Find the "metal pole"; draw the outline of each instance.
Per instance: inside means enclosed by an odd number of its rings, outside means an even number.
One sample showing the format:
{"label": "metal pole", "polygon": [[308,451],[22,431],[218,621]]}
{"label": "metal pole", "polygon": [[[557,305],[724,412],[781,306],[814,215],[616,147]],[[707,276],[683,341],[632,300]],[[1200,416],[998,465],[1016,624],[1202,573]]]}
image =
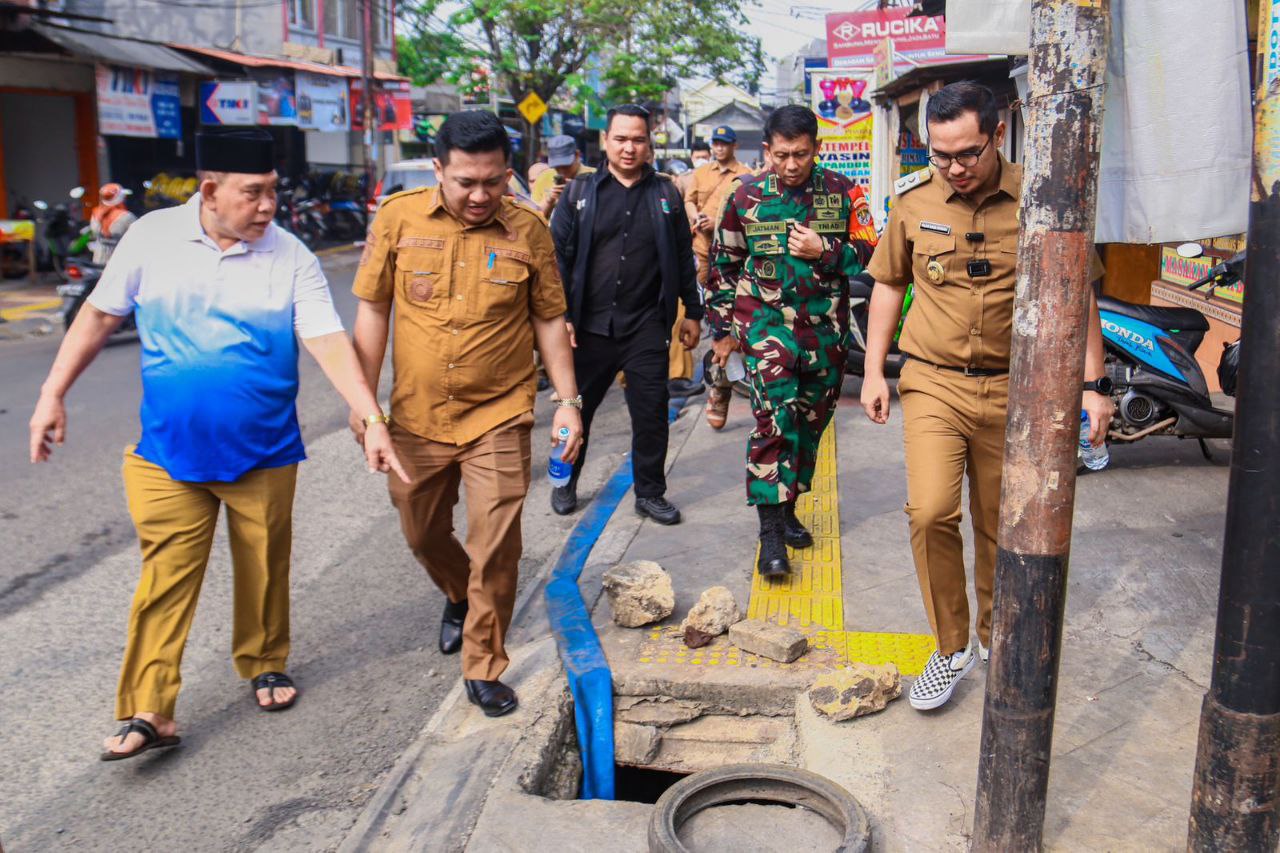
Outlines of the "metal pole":
{"label": "metal pole", "polygon": [[1030,89],[1006,439],[994,598],[992,649],[986,690],[972,849],[980,851],[1027,851],[1041,848],[1075,490],[1076,455],[1096,197],[1103,86],[1110,22],[1109,0],[1033,0],[1031,28]]}
{"label": "metal pole", "polygon": [[361,42],[363,98],[363,145],[365,180],[365,200],[371,197],[377,180],[377,165],[374,154],[374,134],[379,133],[376,118],[374,79],[373,12],[373,0],[360,0],[361,10]]}
{"label": "metal pole", "polygon": [[1254,162],[1246,273],[1247,298],[1241,332],[1241,356],[1212,680],[1203,702],[1189,826],[1189,851],[1274,851],[1280,841],[1280,389],[1275,382],[1280,373],[1280,162],[1280,73],[1274,41],[1280,38],[1280,1],[1263,0],[1260,9],[1258,43],[1260,62],[1254,144]]}

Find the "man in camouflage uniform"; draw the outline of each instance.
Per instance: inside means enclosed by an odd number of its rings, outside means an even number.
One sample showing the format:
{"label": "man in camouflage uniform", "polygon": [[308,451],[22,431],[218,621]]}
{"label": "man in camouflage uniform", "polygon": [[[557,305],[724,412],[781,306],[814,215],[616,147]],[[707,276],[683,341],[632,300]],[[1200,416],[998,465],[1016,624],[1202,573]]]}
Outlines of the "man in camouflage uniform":
{"label": "man in camouflage uniform", "polygon": [[775,110],[766,123],[763,134],[770,167],[758,176],[743,176],[727,202],[715,238],[708,304],[716,362],[723,366],[739,347],[745,355],[756,427],[750,435],[747,454],[747,499],[759,512],[761,549],[757,569],[766,577],[784,577],[790,569],[785,546],[809,547],[813,538],[795,516],[795,499],[810,487],[820,439],[831,418],[843,379],[849,318],[848,277],[862,271],[867,247],[848,238],[853,183],[843,176],[814,164],[818,124],[812,111],[792,104]]}

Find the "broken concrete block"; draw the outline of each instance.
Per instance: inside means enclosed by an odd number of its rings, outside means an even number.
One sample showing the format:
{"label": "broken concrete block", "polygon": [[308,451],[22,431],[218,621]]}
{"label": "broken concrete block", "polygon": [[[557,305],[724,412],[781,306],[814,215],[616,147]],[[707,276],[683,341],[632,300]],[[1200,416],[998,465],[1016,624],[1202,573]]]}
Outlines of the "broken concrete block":
{"label": "broken concrete block", "polygon": [[689,648],[694,649],[700,648],[710,644],[716,636],[701,631],[691,626],[684,629],[683,640],[684,644]]}
{"label": "broken concrete block", "polygon": [[824,673],[817,678],[809,692],[809,698],[813,707],[818,713],[835,721],[845,720],[881,711],[887,706],[888,702],[900,696],[902,691],[901,678],[897,666],[891,663],[876,665],[854,663],[845,668]]}
{"label": "broken concrete block", "polygon": [[710,644],[711,639],[727,631],[732,624],[741,620],[741,614],[733,594],[724,586],[715,586],[704,591],[696,604],[692,607],[680,626],[685,632],[685,644],[692,649]]}
{"label": "broken concrete block", "polygon": [[688,700],[676,699],[666,696],[646,696],[638,697],[616,696],[615,701],[615,719],[621,722],[627,722],[660,727],[668,727],[693,720],[699,717],[705,710],[701,704]]}
{"label": "broken concrete block", "polygon": [[805,635],[798,631],[758,619],[749,619],[738,622],[729,628],[729,642],[743,651],[788,664],[795,660],[807,651],[808,641]]}
{"label": "broken concrete block", "polygon": [[615,762],[632,765],[645,765],[650,763],[658,753],[662,738],[660,732],[656,727],[616,721],[614,731],[614,742]]}
{"label": "broken concrete block", "polygon": [[622,627],[638,627],[664,619],[670,615],[674,608],[675,600],[671,577],[654,561],[638,560],[611,568],[603,575],[603,585],[608,595],[614,622]]}

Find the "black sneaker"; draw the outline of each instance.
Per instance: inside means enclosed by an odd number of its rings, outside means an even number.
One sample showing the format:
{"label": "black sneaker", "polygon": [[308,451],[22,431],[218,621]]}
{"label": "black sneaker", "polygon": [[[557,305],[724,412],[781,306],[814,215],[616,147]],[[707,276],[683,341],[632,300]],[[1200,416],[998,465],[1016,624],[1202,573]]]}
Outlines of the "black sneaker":
{"label": "black sneaker", "polygon": [[648,517],[660,524],[667,525],[674,525],[680,523],[681,517],[679,510],[663,497],[637,497],[635,504],[636,511],[639,515]]}
{"label": "black sneaker", "polygon": [[668,381],[668,387],[669,395],[673,398],[685,398],[703,393],[705,387],[703,383],[688,379],[679,378],[681,379],[673,379]]}
{"label": "black sneaker", "polygon": [[574,512],[577,506],[576,486],[571,483],[565,486],[553,487],[550,500],[552,511],[559,515],[568,515]]}

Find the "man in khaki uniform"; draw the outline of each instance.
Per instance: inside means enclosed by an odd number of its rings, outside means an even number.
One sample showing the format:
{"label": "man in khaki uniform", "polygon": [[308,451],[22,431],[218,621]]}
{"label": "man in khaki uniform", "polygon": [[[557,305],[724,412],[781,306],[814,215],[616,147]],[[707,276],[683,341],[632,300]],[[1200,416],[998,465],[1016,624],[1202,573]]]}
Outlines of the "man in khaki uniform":
{"label": "man in khaki uniform", "polygon": [[[685,195],[687,212],[693,233],[698,281],[701,286],[707,287],[711,241],[728,198],[737,178],[750,173],[750,169],[736,159],[736,130],[726,125],[715,127],[711,139],[712,160],[700,166],[693,172],[690,189]],[[722,429],[726,421],[729,402],[732,392],[728,381],[711,385],[706,410],[707,423],[714,429]],[[686,350],[683,357],[692,360]]]}
{"label": "man in khaki uniform", "polygon": [[[571,462],[577,455],[582,428],[565,313],[566,304],[549,230],[539,215],[502,196],[510,177],[510,144],[504,128],[490,112],[472,111],[452,114],[438,130],[436,170],[441,185],[395,194],[383,204],[371,228],[353,290],[359,301],[354,343],[370,386],[377,387],[394,306],[395,324],[391,410],[393,440],[409,479],[389,478],[389,488],[411,551],[448,598],[439,637],[443,654],[461,651],[467,697],[491,717],[516,708],[515,692],[498,680],[508,663],[503,641],[512,615],[521,549],[521,514],[531,475],[531,432],[535,391],[533,352],[535,339],[558,397],[551,441],[562,426],[569,431],[564,457]],[[467,547],[453,535],[453,513],[461,482],[467,490]],[[353,417],[352,427],[360,437],[362,424]]]}
{"label": "man in khaki uniform", "polygon": [[[875,281],[869,320],[866,374],[860,399],[871,420],[882,425],[889,417],[889,390],[882,371],[889,342],[899,320],[905,287],[914,281],[914,300],[898,346],[908,357],[897,386],[903,409],[911,543],[924,603],[938,646],[909,694],[912,706],[922,711],[942,706],[979,656],[985,661],[989,643],[1008,388],[1022,172],[998,153],[1005,132],[991,90],[967,81],[944,86],[927,104],[932,168],[909,175],[896,182],[897,199],[868,269]],[[1112,401],[1093,383],[1104,376],[1102,337],[1095,303],[1091,304],[1082,408],[1089,412],[1093,443],[1102,441],[1112,416]],[[975,544],[978,654],[970,649],[971,628],[960,529],[961,483],[967,469]]]}

